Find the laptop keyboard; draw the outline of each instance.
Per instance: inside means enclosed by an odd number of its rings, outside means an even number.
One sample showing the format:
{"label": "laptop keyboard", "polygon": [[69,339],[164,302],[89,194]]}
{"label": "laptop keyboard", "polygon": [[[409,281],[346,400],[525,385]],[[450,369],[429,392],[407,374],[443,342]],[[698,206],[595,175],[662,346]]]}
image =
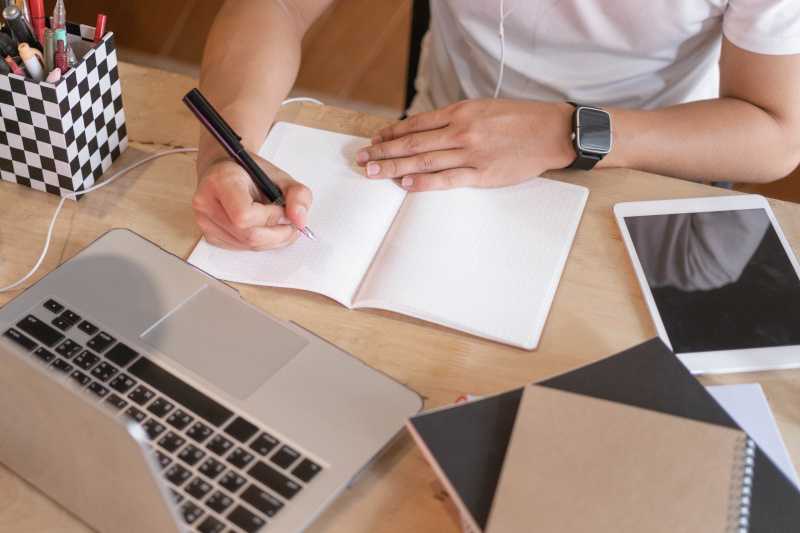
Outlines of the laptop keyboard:
{"label": "laptop keyboard", "polygon": [[41,311],[26,316],[2,335],[54,370],[68,375],[98,401],[122,416],[126,416],[140,423],[148,438],[164,477],[186,523],[198,533],[214,533],[232,531],[251,533],[259,530],[280,513],[321,471],[322,467],[251,421],[236,414],[117,339],[113,332],[104,331],[93,322],[52,299],[44,303]]}

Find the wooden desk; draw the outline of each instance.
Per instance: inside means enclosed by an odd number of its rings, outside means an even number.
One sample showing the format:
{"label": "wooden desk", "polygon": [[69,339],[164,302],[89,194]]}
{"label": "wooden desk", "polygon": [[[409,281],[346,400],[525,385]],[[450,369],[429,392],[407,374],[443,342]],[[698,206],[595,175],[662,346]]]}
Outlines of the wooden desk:
{"label": "wooden desk", "polygon": [[[294,320],[423,394],[428,408],[449,403],[462,393],[490,394],[515,387],[586,364],[654,336],[651,321],[612,216],[612,205],[621,201],[730,194],[723,190],[628,170],[606,170],[583,174],[553,173],[552,177],[588,186],[592,192],[538,350],[530,352],[504,346],[391,313],[348,310],[324,297],[298,291],[240,286],[243,297],[280,318]],[[201,234],[193,223],[190,201],[195,185],[194,157],[176,154],[149,164],[77,203],[68,202],[58,222],[51,249],[38,277],[65,261],[111,227],[128,227],[179,256],[186,257]],[[388,450],[312,527],[311,532],[459,532],[447,498],[407,434]],[[193,146],[200,130],[179,99],[194,83],[188,78],[124,64],[120,67],[132,145],[115,166],[117,170],[149,153],[175,146]],[[4,182],[0,186],[0,284],[24,275],[39,253],[57,198]],[[78,533],[88,529],[9,471],[0,466],[0,531]],[[705,384],[758,382],[763,385],[795,463],[800,459],[800,371],[776,371],[702,378]],[[369,137],[385,120],[339,109],[298,105],[283,110],[281,118],[307,125]],[[774,201],[773,208],[795,250],[800,250],[800,206]],[[1,305],[13,295],[0,295]]]}

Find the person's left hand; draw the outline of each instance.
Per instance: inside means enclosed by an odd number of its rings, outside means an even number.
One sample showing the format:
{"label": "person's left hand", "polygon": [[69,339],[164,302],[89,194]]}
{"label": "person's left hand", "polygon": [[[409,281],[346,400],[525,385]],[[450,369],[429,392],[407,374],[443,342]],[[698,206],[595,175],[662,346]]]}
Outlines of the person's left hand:
{"label": "person's left hand", "polygon": [[463,101],[435,111],[417,114],[381,130],[372,140],[372,144],[357,153],[357,163],[365,168],[368,178],[397,178],[404,189],[411,191],[425,191],[467,186],[478,187],[496,187],[515,184],[549,170],[567,167],[577,157],[571,141],[573,106],[567,103],[549,103],[533,101],[484,99]]}

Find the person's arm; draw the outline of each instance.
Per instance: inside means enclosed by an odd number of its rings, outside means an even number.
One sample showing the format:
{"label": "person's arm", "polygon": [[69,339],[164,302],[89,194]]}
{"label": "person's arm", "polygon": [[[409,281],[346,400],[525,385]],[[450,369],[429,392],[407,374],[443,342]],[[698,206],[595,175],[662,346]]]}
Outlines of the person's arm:
{"label": "person's arm", "polygon": [[[227,0],[217,15],[206,44],[200,78],[200,90],[240,136],[245,147],[254,153],[259,149],[283,100],[293,85],[299,68],[302,38],[309,27],[334,0]],[[257,190],[245,172],[231,160],[215,140],[204,131],[200,140],[197,162],[198,186],[193,202],[196,219],[207,240],[215,245],[237,249],[265,249],[288,244],[298,237],[298,232],[288,222],[303,228],[312,199],[310,190],[264,160],[258,159],[269,175],[282,188],[286,201],[286,209],[269,204]]]}
{"label": "person's arm", "polygon": [[[765,182],[778,179],[790,173],[800,162],[800,55],[765,55],[748,52],[723,39],[720,67],[720,98],[651,110],[608,109],[612,116],[613,150],[598,167],[625,167],[694,180],[724,180],[740,182]],[[442,109],[416,115],[380,131],[371,144],[358,154],[358,162],[363,165],[368,176],[376,178],[399,178],[406,189],[417,191],[463,186],[494,186],[510,184],[552,169],[564,168],[574,160],[575,152],[570,141],[572,106],[565,103],[549,103],[518,100],[474,100],[461,102]]]}

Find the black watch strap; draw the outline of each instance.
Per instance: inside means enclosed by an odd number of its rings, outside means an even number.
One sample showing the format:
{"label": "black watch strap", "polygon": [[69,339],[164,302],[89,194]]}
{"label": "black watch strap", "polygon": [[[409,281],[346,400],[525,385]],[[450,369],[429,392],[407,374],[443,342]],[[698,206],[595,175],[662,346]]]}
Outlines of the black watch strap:
{"label": "black watch strap", "polygon": [[566,168],[568,169],[587,170],[591,170],[602,158],[602,156],[591,154],[582,153],[584,154],[578,154],[575,160]]}

